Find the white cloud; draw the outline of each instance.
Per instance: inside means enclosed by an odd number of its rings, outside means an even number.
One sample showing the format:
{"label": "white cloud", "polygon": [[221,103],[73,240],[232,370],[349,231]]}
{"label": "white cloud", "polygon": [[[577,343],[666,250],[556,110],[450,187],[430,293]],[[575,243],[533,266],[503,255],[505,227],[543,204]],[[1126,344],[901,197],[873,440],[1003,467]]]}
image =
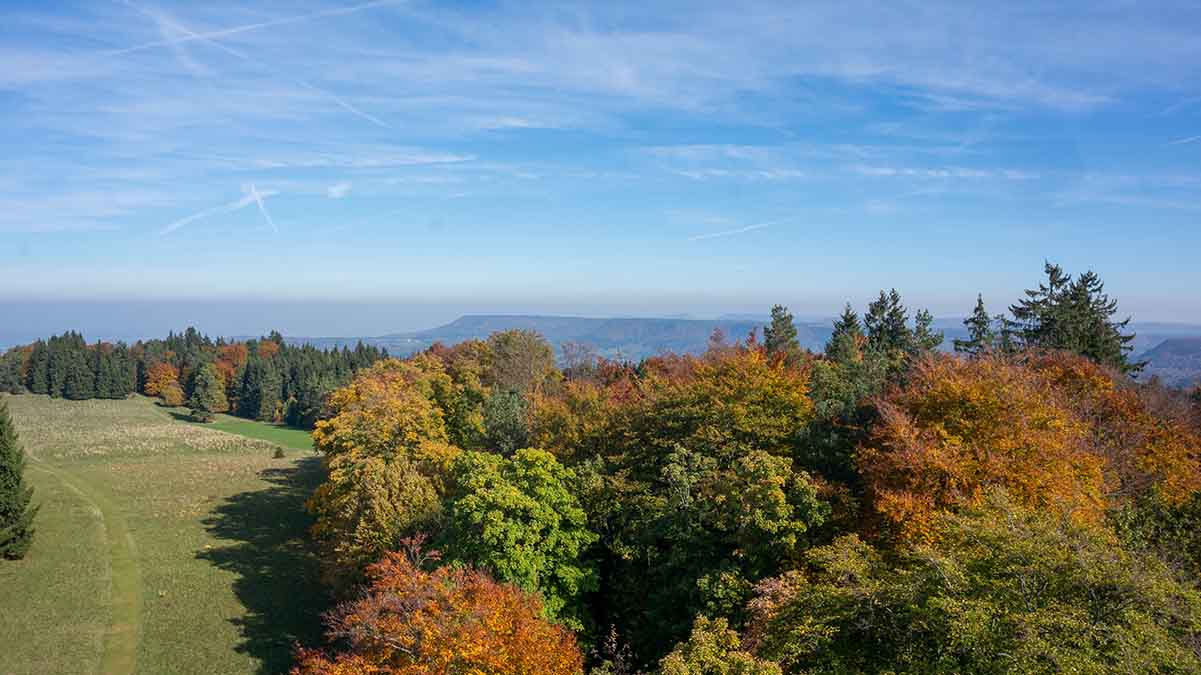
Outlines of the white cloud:
{"label": "white cloud", "polygon": [[351,190],[352,184],[346,181],[342,181],[329,186],[326,191],[327,196],[332,199],[341,199],[347,196]]}

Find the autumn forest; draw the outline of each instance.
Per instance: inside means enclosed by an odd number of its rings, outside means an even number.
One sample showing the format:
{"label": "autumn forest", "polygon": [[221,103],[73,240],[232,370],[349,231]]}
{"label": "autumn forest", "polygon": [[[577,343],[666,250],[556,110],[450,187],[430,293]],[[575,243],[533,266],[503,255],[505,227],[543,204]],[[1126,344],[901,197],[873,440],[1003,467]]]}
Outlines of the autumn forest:
{"label": "autumn forest", "polygon": [[[714,335],[704,354],[663,354],[634,363],[606,360],[582,345],[553,346],[529,330],[430,348],[401,360],[369,347],[326,351],[287,345],[279,334],[243,342],[210,339],[191,329],[158,341],[90,344],[73,332],[8,351],[0,362],[0,384],[15,397],[41,395],[72,400],[148,397],[202,425],[223,414],[309,430],[321,461],[320,482],[307,498],[308,542],[319,570],[326,640],[293,645],[294,674],[450,673],[635,675],[830,673],[1199,672],[1201,661],[1201,397],[1138,376],[1125,323],[1095,273],[1073,275],[1048,263],[1043,280],[1002,313],[991,314],[981,300],[965,323],[969,337],[946,346],[927,311],[909,311],[898,291],[885,291],[861,313],[848,304],[822,353],[800,348],[788,309],[776,305],[769,324],[747,336]],[[36,517],[18,471],[7,471],[0,550],[18,559],[37,532]],[[11,424],[0,417],[4,455],[20,458]]]}

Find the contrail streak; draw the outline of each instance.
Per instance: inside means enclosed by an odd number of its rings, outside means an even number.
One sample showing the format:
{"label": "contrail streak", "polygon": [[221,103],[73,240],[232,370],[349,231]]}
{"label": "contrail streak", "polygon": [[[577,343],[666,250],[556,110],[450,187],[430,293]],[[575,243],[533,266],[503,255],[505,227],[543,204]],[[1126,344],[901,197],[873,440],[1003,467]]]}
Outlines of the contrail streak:
{"label": "contrail streak", "polygon": [[[201,40],[235,57],[258,66],[275,77],[285,79],[328,98],[347,111],[382,128],[391,128],[388,124],[376,117],[359,109],[333,93],[318,87],[302,79],[277,73],[269,65],[242,52],[216,41],[211,36],[215,33],[199,34],[164,16],[157,16],[126,0],[125,3],[157,23],[166,25],[186,35],[178,40]],[[386,3],[381,1],[367,5],[359,5],[358,10]],[[178,44],[178,41],[167,41],[164,45]],[[349,13],[350,7],[338,13]],[[116,53],[124,53],[130,50],[124,50]],[[315,15],[305,15],[306,19]]]}
{"label": "contrail streak", "polygon": [[696,235],[688,238],[689,241],[696,241],[731,236],[761,229],[782,223],[796,220],[797,218],[793,217],[749,225],[744,227],[725,231]]}
{"label": "contrail streak", "polygon": [[257,204],[259,210],[264,217],[271,226],[276,234],[279,234],[279,229],[266,209],[260,194],[256,189],[254,184],[250,184],[249,188],[251,196]]}
{"label": "contrail streak", "polygon": [[1198,135],[1179,139],[1169,142],[1168,145],[1179,145],[1192,143],[1201,140],[1201,135]]}
{"label": "contrail streak", "polygon": [[234,35],[261,29],[319,18],[349,14],[381,6],[398,3],[403,0],[374,0],[376,1],[346,7],[334,8],[298,15],[200,33],[191,33],[183,37],[154,41],[108,52],[107,55],[120,55],[199,40],[207,40]]}
{"label": "contrail streak", "polygon": [[217,214],[237,211],[256,202],[271,225],[275,229],[275,224],[267,213],[263,204],[263,198],[277,195],[277,191],[260,192],[251,185],[249,194],[233,202],[203,210],[168,224],[159,232],[159,236],[167,235],[192,222]]}

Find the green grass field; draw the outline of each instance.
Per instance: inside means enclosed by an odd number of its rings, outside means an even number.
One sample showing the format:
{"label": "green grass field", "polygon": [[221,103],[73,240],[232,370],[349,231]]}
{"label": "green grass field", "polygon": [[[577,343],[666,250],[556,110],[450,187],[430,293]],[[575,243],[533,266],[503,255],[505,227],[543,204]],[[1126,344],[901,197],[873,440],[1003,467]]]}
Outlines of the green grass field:
{"label": "green grass field", "polygon": [[272,456],[277,445],[297,450],[312,448],[305,432],[225,417],[207,426],[184,422],[147,399],[71,402],[36,396],[5,397],[30,459],[27,475],[40,505],[34,546],[26,560],[0,564],[0,674],[97,673],[276,673],[288,670],[293,640],[313,644],[320,638],[319,612],[328,605],[304,534],[310,522],[303,503],[322,476],[319,460],[310,452],[294,451],[281,460]]}
{"label": "green grass field", "polygon": [[248,420],[226,415],[218,415],[214,421],[204,425],[205,427],[250,438],[267,441],[288,449],[305,450],[313,450],[313,444],[309,432],[303,430]]}

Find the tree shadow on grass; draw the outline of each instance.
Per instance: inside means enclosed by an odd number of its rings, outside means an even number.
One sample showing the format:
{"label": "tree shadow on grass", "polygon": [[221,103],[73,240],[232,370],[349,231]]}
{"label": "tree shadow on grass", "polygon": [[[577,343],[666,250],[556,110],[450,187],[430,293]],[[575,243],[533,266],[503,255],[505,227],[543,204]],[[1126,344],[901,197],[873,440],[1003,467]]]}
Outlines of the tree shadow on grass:
{"label": "tree shadow on grass", "polygon": [[178,410],[164,407],[165,412],[176,421],[187,422],[194,422],[192,417],[190,411],[182,412]]}
{"label": "tree shadow on grass", "polygon": [[308,545],[307,529],[312,522],[303,505],[324,476],[320,460],[314,456],[285,467],[264,469],[260,474],[270,487],[229,496],[204,523],[211,534],[230,543],[201,552],[198,557],[236,574],[234,591],[247,610],[246,616],[230,620],[240,629],[243,638],[237,650],[261,661],[260,673],[284,673],[291,667],[294,642],[313,646],[321,641],[321,613],[328,608],[328,595],[319,582],[316,562]]}

